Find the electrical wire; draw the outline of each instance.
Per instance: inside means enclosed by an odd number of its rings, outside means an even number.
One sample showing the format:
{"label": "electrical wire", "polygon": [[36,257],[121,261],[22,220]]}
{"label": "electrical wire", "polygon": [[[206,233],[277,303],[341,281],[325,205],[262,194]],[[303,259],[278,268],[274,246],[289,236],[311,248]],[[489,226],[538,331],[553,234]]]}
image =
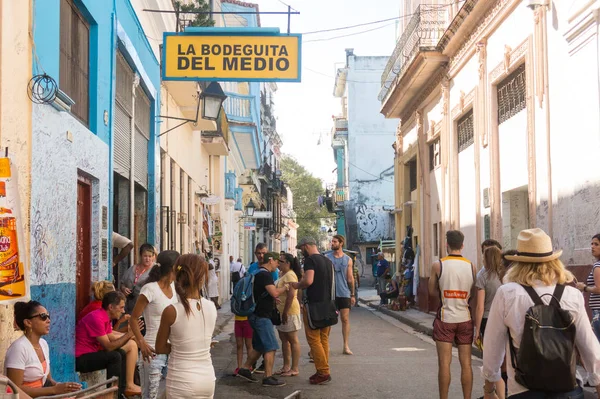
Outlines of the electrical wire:
{"label": "electrical wire", "polygon": [[[315,74],[321,75],[325,77],[333,79],[337,79],[337,77],[320,72],[307,67],[303,68]],[[346,82],[355,83],[374,83],[381,84],[381,81],[364,81],[350,80],[346,79]]]}
{"label": "electrical wire", "polygon": [[279,2],[287,7],[290,7],[291,10],[298,12],[301,12],[290,5],[281,0],[278,0]]}
{"label": "electrical wire", "polygon": [[334,40],[336,39],[348,37],[362,34],[381,29],[395,24],[387,24],[382,26],[381,26],[362,31],[343,35],[326,38],[316,39],[303,41],[303,43],[319,42],[326,41]]}
{"label": "electrical wire", "polygon": [[324,33],[329,32],[342,30],[365,26],[375,24],[386,22],[399,20],[401,17],[400,16],[381,20],[364,23],[353,25],[341,27],[312,31],[301,33],[304,35],[308,35],[320,33]]}
{"label": "electrical wire", "polygon": [[419,14],[421,14],[443,10],[443,9],[460,3],[466,0],[456,0],[456,1],[434,8],[428,9],[418,12],[406,14],[405,15],[391,18],[352,25],[314,31],[304,32],[303,35],[307,35],[321,33],[329,32],[348,29],[352,29],[352,28],[370,25],[377,24],[385,22],[405,19],[413,16]]}
{"label": "electrical wire", "polygon": [[344,162],[348,162],[349,165],[353,166],[359,170],[360,170],[372,176],[377,178],[379,180],[386,181],[384,182],[394,183],[394,181],[392,180],[388,180],[381,176],[384,172],[390,170],[390,168],[385,169],[382,173],[378,176],[372,173],[361,168],[349,161],[347,161],[345,156],[342,156],[342,158]]}

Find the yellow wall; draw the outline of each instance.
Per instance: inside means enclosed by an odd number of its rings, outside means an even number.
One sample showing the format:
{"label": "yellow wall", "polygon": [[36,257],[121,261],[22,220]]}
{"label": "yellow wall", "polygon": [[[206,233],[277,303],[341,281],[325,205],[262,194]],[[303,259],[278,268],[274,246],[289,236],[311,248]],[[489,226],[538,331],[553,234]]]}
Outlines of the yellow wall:
{"label": "yellow wall", "polygon": [[[21,200],[21,213],[23,221],[25,243],[24,248],[29,248],[29,217],[31,186],[30,182],[31,160],[31,103],[27,96],[26,89],[31,76],[32,55],[32,48],[30,36],[31,28],[31,0],[0,0],[0,58],[0,147],[8,147],[18,166],[19,192]],[[0,370],[2,369],[6,350],[11,342],[20,334],[13,330],[13,317],[12,306],[0,305]]]}

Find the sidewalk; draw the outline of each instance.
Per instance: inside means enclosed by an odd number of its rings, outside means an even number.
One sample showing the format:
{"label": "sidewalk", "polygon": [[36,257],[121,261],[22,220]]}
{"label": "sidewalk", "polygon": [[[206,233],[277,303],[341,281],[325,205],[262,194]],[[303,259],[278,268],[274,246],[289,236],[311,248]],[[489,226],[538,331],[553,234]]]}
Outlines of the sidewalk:
{"label": "sidewalk", "polygon": [[433,314],[422,312],[418,310],[410,308],[404,311],[394,311],[389,309],[385,306],[379,306],[380,298],[377,294],[376,290],[369,287],[370,288],[359,289],[359,302],[372,308],[376,309],[382,313],[392,317],[422,333],[432,336],[433,332],[433,324],[435,316]]}
{"label": "sidewalk", "polygon": [[[234,315],[230,309],[230,301],[228,300],[221,304],[221,309],[217,313],[217,318],[215,326],[215,329],[213,333],[213,341],[216,337],[217,342],[222,337],[218,337],[223,331],[233,317]],[[225,338],[228,339],[228,336]]]}

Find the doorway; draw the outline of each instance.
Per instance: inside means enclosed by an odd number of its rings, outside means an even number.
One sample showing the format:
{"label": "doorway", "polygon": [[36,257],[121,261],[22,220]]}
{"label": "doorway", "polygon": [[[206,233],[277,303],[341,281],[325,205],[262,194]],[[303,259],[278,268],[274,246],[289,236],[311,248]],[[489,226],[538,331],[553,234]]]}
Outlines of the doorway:
{"label": "doorway", "polygon": [[503,236],[502,246],[506,249],[512,249],[516,248],[518,234],[521,230],[529,228],[529,206],[528,187],[527,185],[508,191],[502,193],[502,214]]}
{"label": "doorway", "polygon": [[76,256],[76,316],[89,302],[90,298],[91,276],[91,206],[92,202],[91,189],[91,182],[83,177],[79,177],[77,187],[77,221]]}

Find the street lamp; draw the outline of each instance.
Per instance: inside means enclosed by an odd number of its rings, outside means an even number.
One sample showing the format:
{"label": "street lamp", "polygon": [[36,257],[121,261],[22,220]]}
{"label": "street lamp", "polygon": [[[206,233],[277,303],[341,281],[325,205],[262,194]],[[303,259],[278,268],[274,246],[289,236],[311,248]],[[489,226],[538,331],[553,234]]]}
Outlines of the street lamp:
{"label": "street lamp", "polygon": [[218,82],[213,81],[204,89],[200,95],[200,99],[203,101],[202,110],[202,118],[208,120],[216,121],[219,117],[220,112],[222,104],[227,97]]}
{"label": "street lamp", "polygon": [[250,198],[250,200],[246,206],[246,216],[251,217],[254,215],[255,207],[255,206],[252,200]]}

